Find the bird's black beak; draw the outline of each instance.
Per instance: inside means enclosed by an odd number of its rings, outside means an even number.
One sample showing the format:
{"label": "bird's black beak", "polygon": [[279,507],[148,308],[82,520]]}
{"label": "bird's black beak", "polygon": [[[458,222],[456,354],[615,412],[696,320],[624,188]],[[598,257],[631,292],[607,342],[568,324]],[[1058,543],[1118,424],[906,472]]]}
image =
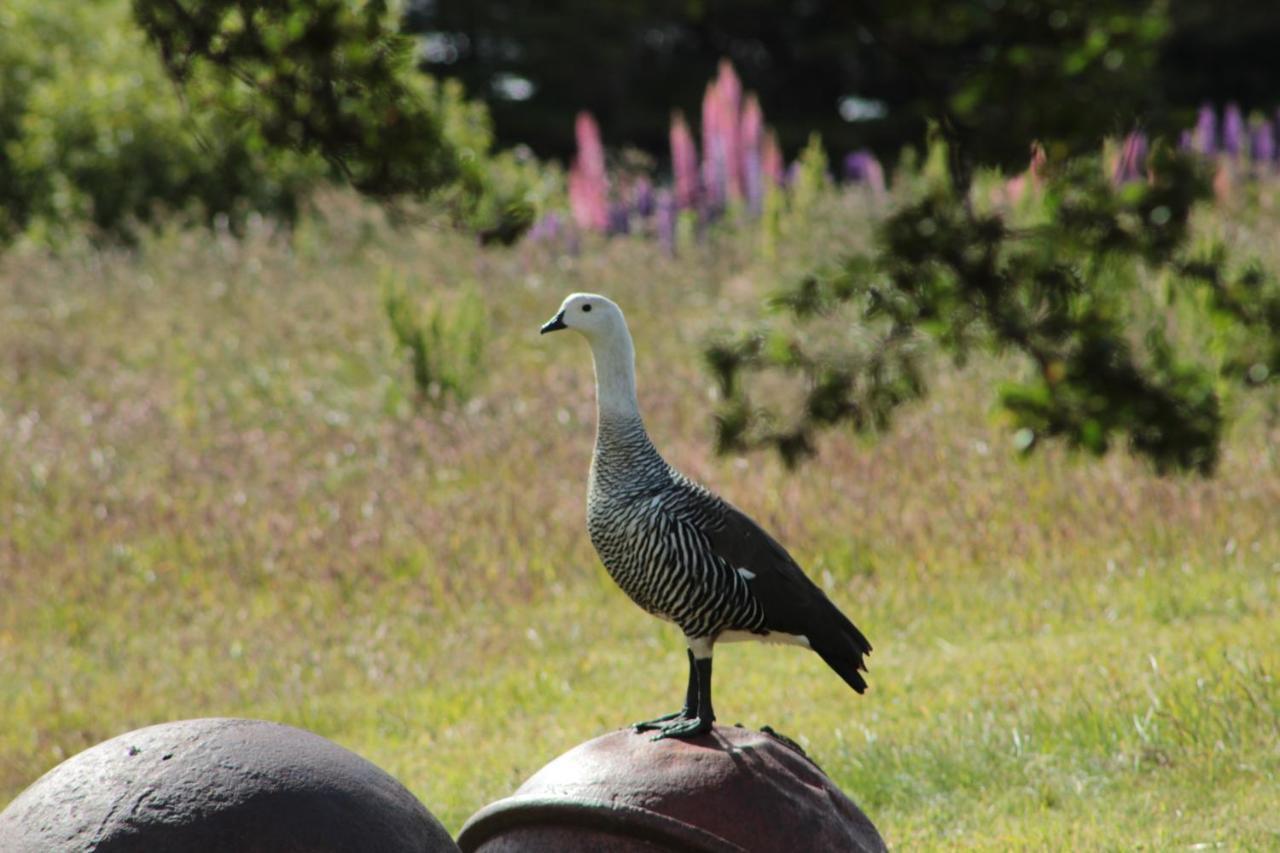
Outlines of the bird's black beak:
{"label": "bird's black beak", "polygon": [[544,334],[555,331],[567,328],[564,319],[563,309],[553,318],[540,327],[540,334]]}

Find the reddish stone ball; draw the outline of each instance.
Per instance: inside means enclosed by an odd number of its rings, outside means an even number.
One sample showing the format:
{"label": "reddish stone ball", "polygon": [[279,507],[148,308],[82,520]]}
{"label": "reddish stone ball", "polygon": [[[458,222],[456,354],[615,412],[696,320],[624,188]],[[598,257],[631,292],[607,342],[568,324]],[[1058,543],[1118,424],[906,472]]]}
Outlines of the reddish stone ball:
{"label": "reddish stone ball", "polygon": [[748,851],[884,851],[886,845],[869,819],[797,746],[772,734],[740,728],[716,726],[709,734],[688,740],[651,740],[651,735],[621,729],[576,747],[541,769],[509,797],[485,807],[467,822],[457,840],[464,853],[546,853],[569,850],[633,853],[673,850],[721,853]]}

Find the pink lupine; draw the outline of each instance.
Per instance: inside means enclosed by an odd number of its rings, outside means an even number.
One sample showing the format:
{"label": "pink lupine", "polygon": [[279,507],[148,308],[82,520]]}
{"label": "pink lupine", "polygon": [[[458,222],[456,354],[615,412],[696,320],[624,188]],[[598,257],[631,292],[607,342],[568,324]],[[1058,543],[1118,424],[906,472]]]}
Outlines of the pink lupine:
{"label": "pink lupine", "polygon": [[734,70],[731,62],[725,58],[719,65],[717,83],[719,106],[721,113],[720,129],[724,136],[724,143],[728,185],[729,191],[734,198],[741,198],[743,194],[741,138],[742,100],[743,93],[741,83]]}
{"label": "pink lupine", "polygon": [[757,98],[749,94],[744,105],[739,126],[739,133],[741,168],[743,190],[750,210],[754,213],[759,213],[762,208],[764,188],[763,164],[762,159],[764,139],[764,131],[763,114]]}
{"label": "pink lupine", "polygon": [[727,137],[730,132],[726,126],[727,122],[716,81],[706,87],[702,105],[702,135],[703,151],[702,174],[703,200],[711,207],[722,207],[727,198],[728,190],[728,160]]}
{"label": "pink lupine", "polygon": [[699,189],[697,149],[688,126],[682,114],[677,110],[672,117],[670,132],[670,141],[673,173],[675,186],[675,202],[679,208],[686,209],[694,207],[696,203]]}
{"label": "pink lupine", "polygon": [[590,113],[583,111],[578,114],[575,124],[575,133],[577,144],[577,154],[568,176],[568,186],[571,208],[575,221],[580,228],[602,232],[606,231],[609,222],[607,205],[608,181],[605,166],[605,156],[598,125]]}
{"label": "pink lupine", "polygon": [[1014,204],[1019,203],[1029,188],[1034,192],[1038,190],[1042,185],[1047,164],[1047,155],[1042,143],[1034,142],[1031,147],[1031,155],[1027,170],[1011,178],[1006,182],[1005,191],[1008,198]]}
{"label": "pink lupine", "polygon": [[783,155],[775,133],[771,130],[766,133],[763,144],[762,157],[762,168],[763,174],[773,187],[781,187],[785,180],[785,168]]}

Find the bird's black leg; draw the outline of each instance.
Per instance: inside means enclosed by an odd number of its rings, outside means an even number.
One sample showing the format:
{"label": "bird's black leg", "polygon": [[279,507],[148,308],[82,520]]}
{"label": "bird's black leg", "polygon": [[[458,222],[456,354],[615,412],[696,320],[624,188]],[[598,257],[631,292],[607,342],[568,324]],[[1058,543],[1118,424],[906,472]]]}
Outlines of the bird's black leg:
{"label": "bird's black leg", "polygon": [[711,698],[712,670],[712,659],[710,655],[710,644],[707,644],[708,656],[699,658],[690,653],[691,661],[697,684],[697,715],[676,719],[659,727],[658,733],[653,739],[694,737],[709,732],[715,719]]}
{"label": "bird's black leg", "polygon": [[685,703],[681,710],[654,719],[633,724],[634,730],[638,732],[662,728],[662,724],[675,720],[688,719],[692,717],[698,708],[698,680],[693,652],[688,650],[689,672]]}

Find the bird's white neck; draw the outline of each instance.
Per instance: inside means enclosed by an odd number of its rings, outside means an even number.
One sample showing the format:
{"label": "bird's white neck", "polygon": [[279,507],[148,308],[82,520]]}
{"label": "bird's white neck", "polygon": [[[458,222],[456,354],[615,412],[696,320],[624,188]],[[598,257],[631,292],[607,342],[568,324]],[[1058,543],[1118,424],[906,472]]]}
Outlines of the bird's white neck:
{"label": "bird's white neck", "polygon": [[633,344],[628,330],[623,326],[609,334],[594,336],[589,339],[592,351],[596,377],[598,414],[601,421],[638,420],[640,416],[636,388]]}

